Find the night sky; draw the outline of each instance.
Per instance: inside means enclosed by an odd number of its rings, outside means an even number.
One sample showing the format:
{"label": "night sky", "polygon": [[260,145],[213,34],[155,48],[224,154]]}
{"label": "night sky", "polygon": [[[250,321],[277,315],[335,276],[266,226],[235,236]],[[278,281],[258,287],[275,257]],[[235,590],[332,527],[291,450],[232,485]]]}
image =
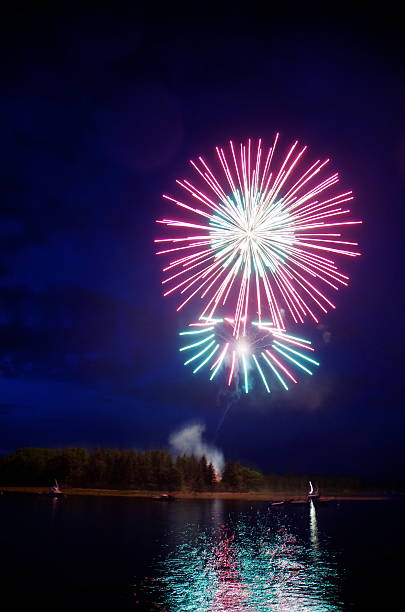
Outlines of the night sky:
{"label": "night sky", "polygon": [[193,316],[192,308],[180,316],[175,312],[176,298],[161,297],[161,259],[155,256],[153,240],[161,231],[154,221],[175,211],[160,195],[175,192],[175,178],[193,177],[187,161],[233,139],[262,138],[268,145],[278,130],[285,144],[296,139],[310,146],[309,159],[330,157],[341,175],[341,186],[355,190],[353,216],[365,222],[355,230],[363,256],[339,262],[352,279],[349,287],[336,294],[337,310],[322,318],[322,326],[305,325],[305,334],[314,342],[322,367],[288,394],[276,391],[270,396],[259,390],[233,404],[215,441],[227,456],[263,470],[362,475],[401,475],[405,469],[403,400],[405,389],[403,249],[405,166],[405,104],[403,32],[400,17],[379,14],[355,15],[342,9],[330,20],[320,13],[300,15],[291,9],[282,14],[269,4],[267,14],[250,6],[211,11],[207,6],[164,14],[155,4],[150,11],[78,11],[60,7],[12,14],[3,17],[2,58],[6,60],[2,81],[1,115],[2,175],[0,289],[0,453],[11,452],[21,446],[103,445],[122,448],[166,446],[171,432],[195,420],[206,425],[206,440],[211,441],[229,399],[220,387],[183,367],[176,334]]}

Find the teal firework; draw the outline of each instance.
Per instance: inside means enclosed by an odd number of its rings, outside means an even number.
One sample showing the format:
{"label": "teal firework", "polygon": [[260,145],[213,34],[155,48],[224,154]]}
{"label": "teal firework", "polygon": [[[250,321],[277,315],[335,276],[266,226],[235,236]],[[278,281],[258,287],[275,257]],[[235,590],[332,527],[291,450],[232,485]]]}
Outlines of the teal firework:
{"label": "teal firework", "polygon": [[234,319],[229,317],[219,318],[209,318],[203,317],[198,322],[192,323],[180,334],[183,344],[179,350],[186,358],[183,365],[190,366],[194,374],[204,370],[211,380],[220,376],[225,376],[228,385],[241,386],[246,394],[251,390],[255,380],[259,380],[269,394],[274,384],[288,390],[290,383],[298,383],[298,376],[303,374],[312,375],[314,367],[320,364],[311,356],[314,350],[309,340],[291,334],[265,321],[244,322],[245,335],[234,337]]}

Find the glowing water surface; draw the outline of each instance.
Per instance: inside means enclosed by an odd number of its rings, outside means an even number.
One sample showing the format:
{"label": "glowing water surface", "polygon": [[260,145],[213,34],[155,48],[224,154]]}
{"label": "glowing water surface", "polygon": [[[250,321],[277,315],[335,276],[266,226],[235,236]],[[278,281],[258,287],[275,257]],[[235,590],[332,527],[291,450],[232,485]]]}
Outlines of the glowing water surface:
{"label": "glowing water surface", "polygon": [[297,534],[296,517],[286,515],[280,507],[253,509],[224,517],[222,502],[216,499],[212,508],[212,520],[209,526],[200,527],[195,524],[186,524],[182,530],[171,533],[168,553],[158,561],[159,576],[143,585],[143,590],[154,596],[155,607],[176,612],[184,611],[215,612],[225,611],[234,612],[249,610],[300,611],[307,610],[328,611],[343,610],[339,597],[337,565],[332,554],[323,550],[318,538],[317,510],[313,502],[296,507],[301,520],[306,518],[308,530],[304,537]]}
{"label": "glowing water surface", "polygon": [[297,504],[270,506],[267,502],[239,500],[178,500],[174,503],[156,502],[150,499],[72,496],[57,500],[39,495],[5,494],[0,496],[0,534],[2,601],[12,603],[6,610],[30,610],[38,607],[43,612],[57,607],[72,610],[100,610],[150,612],[158,610],[162,612],[315,611],[379,611],[403,609],[403,551],[405,547],[405,500],[377,501],[336,501],[325,505]]}

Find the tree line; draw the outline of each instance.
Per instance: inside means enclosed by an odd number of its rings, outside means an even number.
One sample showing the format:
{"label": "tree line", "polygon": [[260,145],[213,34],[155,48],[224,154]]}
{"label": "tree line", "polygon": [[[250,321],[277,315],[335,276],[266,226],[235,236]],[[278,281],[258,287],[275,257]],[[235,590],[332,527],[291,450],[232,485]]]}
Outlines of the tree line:
{"label": "tree line", "polygon": [[169,490],[208,491],[219,488],[242,491],[262,488],[265,482],[261,473],[228,460],[221,480],[216,474],[213,466],[204,455],[200,458],[185,455],[174,457],[167,451],[158,449],[145,451],[98,448],[91,451],[80,447],[56,449],[26,447],[0,458],[0,486],[44,486],[52,484],[55,479],[65,486],[92,488],[112,488],[146,490]]}
{"label": "tree line", "polygon": [[77,447],[58,449],[23,447],[13,453],[0,457],[0,486],[50,486],[56,478],[62,486],[69,487],[181,491],[254,491],[265,490],[277,492],[287,491],[308,492],[308,481],[312,480],[324,495],[361,490],[376,491],[405,490],[404,479],[384,479],[362,480],[352,477],[329,478],[306,475],[286,474],[282,475],[273,473],[266,475],[231,460],[227,460],[221,476],[216,475],[213,465],[207,461],[206,457],[184,456],[173,457],[168,451],[159,449],[142,451],[109,449],[101,447],[90,451],[85,448]]}

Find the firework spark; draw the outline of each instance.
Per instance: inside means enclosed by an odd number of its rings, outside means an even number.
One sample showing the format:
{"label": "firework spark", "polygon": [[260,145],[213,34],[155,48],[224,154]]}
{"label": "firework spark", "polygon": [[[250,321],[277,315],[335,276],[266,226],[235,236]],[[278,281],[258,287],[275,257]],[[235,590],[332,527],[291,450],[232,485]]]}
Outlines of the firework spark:
{"label": "firework spark", "polygon": [[184,199],[163,196],[184,211],[185,219],[162,219],[157,222],[176,232],[173,236],[157,239],[156,243],[167,243],[167,247],[157,252],[171,257],[164,269],[165,296],[177,292],[182,296],[178,311],[193,298],[201,297],[203,303],[199,314],[212,318],[222,314],[223,309],[233,313],[235,338],[245,334],[247,318],[270,318],[276,327],[284,330],[283,310],[290,315],[295,323],[302,323],[307,315],[318,323],[318,313],[336,307],[324,291],[347,285],[348,276],[340,272],[333,258],[340,256],[357,257],[360,253],[353,249],[358,244],[342,238],[341,230],[362,221],[347,220],[347,203],[353,199],[351,190],[333,195],[333,189],[339,180],[337,173],[324,174],[329,160],[318,160],[300,169],[307,146],[301,147],[295,142],[281,161],[276,160],[277,135],[269,151],[265,151],[260,140],[255,144],[250,140],[236,148],[231,141],[227,153],[221,148],[215,148],[221,170],[216,175],[202,157],[190,162],[197,175],[197,184],[185,179],[176,181],[185,193]]}
{"label": "firework spark", "polygon": [[227,385],[236,384],[239,379],[246,394],[252,388],[253,373],[259,377],[267,392],[271,392],[268,374],[287,391],[289,383],[297,383],[295,370],[313,375],[309,367],[320,364],[306,353],[313,350],[310,341],[289,334],[265,321],[254,321],[250,324],[243,321],[246,333],[236,338],[234,334],[234,318],[210,318],[206,317],[189,326],[187,330],[179,332],[186,344],[179,349],[188,357],[183,365],[191,365],[194,374],[204,368],[208,369],[211,381],[221,372],[226,374]]}

